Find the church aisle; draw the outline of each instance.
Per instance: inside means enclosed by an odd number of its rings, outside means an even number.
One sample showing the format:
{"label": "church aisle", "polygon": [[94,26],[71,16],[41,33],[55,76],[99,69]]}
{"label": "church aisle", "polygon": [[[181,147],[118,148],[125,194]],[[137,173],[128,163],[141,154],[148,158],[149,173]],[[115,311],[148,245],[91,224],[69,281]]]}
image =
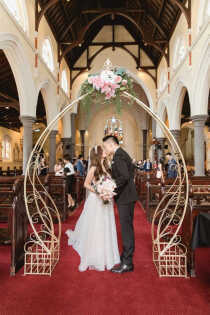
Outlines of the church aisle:
{"label": "church aisle", "polygon": [[[46,276],[23,276],[23,269],[14,277],[9,277],[8,270],[8,252],[9,248],[1,248],[0,271],[0,289],[5,288],[1,290],[0,301],[0,315],[44,315],[48,314],[53,315],[61,315],[65,314],[72,315],[103,315],[108,314],[115,315],[161,315],[201,315],[210,313],[210,258],[209,251],[204,249],[199,249],[198,268],[198,277],[195,279],[159,279],[152,261],[150,226],[147,222],[144,213],[138,204],[135,213],[136,252],[134,261],[135,265],[135,269],[134,273],[119,275],[115,275],[110,272],[105,272],[89,271],[82,273],[78,271],[79,259],[77,253],[67,246],[67,239],[64,233],[67,228],[74,228],[75,223],[80,213],[81,208],[77,210],[75,214],[68,219],[68,223],[63,224],[62,246],[61,259],[51,278]],[[117,225],[119,231],[119,223],[117,219]]]}

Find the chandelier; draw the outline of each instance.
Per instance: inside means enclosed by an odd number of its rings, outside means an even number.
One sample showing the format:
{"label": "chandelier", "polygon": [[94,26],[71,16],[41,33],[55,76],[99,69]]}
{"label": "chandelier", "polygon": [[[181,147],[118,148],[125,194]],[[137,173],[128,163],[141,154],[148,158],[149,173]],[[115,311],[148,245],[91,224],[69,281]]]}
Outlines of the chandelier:
{"label": "chandelier", "polygon": [[114,117],[114,116],[110,119],[107,119],[106,124],[104,130],[104,134],[105,136],[110,135],[116,136],[118,139],[120,144],[123,144],[123,133],[122,122],[121,120]]}

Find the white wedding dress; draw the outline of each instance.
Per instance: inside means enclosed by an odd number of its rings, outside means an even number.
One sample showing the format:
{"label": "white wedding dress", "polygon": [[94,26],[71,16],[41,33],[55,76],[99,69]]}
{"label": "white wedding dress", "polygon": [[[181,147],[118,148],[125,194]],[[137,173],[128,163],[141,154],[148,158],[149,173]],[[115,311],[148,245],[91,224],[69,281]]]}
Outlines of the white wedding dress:
{"label": "white wedding dress", "polygon": [[75,231],[67,230],[66,233],[68,237],[68,245],[72,245],[75,250],[77,251],[81,258],[79,267],[79,271],[84,271],[88,269],[92,269],[100,271],[109,270],[115,265],[120,263],[120,260],[117,237],[113,203],[112,201],[105,205],[100,197],[96,194],[92,192],[89,192],[82,212],[76,224]]}

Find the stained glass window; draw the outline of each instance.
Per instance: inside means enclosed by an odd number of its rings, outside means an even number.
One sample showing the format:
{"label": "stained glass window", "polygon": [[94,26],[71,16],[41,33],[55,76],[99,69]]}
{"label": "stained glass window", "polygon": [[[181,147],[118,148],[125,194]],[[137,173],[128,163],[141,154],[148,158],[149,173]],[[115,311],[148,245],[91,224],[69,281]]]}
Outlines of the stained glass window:
{"label": "stained glass window", "polygon": [[52,72],[54,71],[54,67],[53,56],[52,49],[49,39],[45,39],[42,46],[42,56],[44,61],[48,67],[51,71]]}
{"label": "stained glass window", "polygon": [[160,75],[159,87],[159,91],[162,92],[165,88],[167,84],[167,70],[165,69],[163,70],[162,71]]}
{"label": "stained glass window", "polygon": [[4,4],[5,4],[9,11],[14,17],[19,24],[20,24],[24,31],[26,31],[26,10],[25,5],[23,0],[3,0]]}
{"label": "stained glass window", "polygon": [[184,37],[179,37],[176,42],[175,47],[174,56],[173,65],[173,69],[176,69],[180,64],[185,57],[187,51],[186,47],[186,43]]}
{"label": "stained glass window", "polygon": [[8,160],[12,159],[11,158],[11,140],[9,136],[4,136],[3,142],[2,145],[2,158]]}
{"label": "stained glass window", "polygon": [[66,93],[68,92],[68,84],[66,70],[63,70],[61,76],[61,86]]}

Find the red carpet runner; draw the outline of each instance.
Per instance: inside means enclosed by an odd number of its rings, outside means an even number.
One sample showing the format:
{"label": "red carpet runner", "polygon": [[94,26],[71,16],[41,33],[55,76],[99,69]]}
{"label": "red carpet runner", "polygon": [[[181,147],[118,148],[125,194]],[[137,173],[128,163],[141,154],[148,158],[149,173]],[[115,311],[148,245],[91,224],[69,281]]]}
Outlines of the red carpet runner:
{"label": "red carpet runner", "polygon": [[[61,259],[51,278],[47,276],[22,276],[23,269],[14,277],[10,277],[8,272],[9,260],[9,251],[8,247],[0,247],[0,315],[55,315],[104,315],[108,314],[113,315],[195,315],[206,315],[210,314],[210,258],[209,249],[199,249],[197,257],[197,262],[198,266],[196,279],[175,279],[165,278],[159,279],[152,260],[150,226],[146,221],[144,213],[138,204],[135,213],[135,223],[136,249],[134,262],[135,264],[135,272],[121,275],[115,275],[110,272],[87,271],[83,273],[78,272],[79,259],[78,255],[71,248],[67,246],[67,240],[64,233],[67,228],[73,228],[80,212],[80,209],[63,225],[62,248]],[[119,224],[117,220],[118,229],[119,231]]]}

